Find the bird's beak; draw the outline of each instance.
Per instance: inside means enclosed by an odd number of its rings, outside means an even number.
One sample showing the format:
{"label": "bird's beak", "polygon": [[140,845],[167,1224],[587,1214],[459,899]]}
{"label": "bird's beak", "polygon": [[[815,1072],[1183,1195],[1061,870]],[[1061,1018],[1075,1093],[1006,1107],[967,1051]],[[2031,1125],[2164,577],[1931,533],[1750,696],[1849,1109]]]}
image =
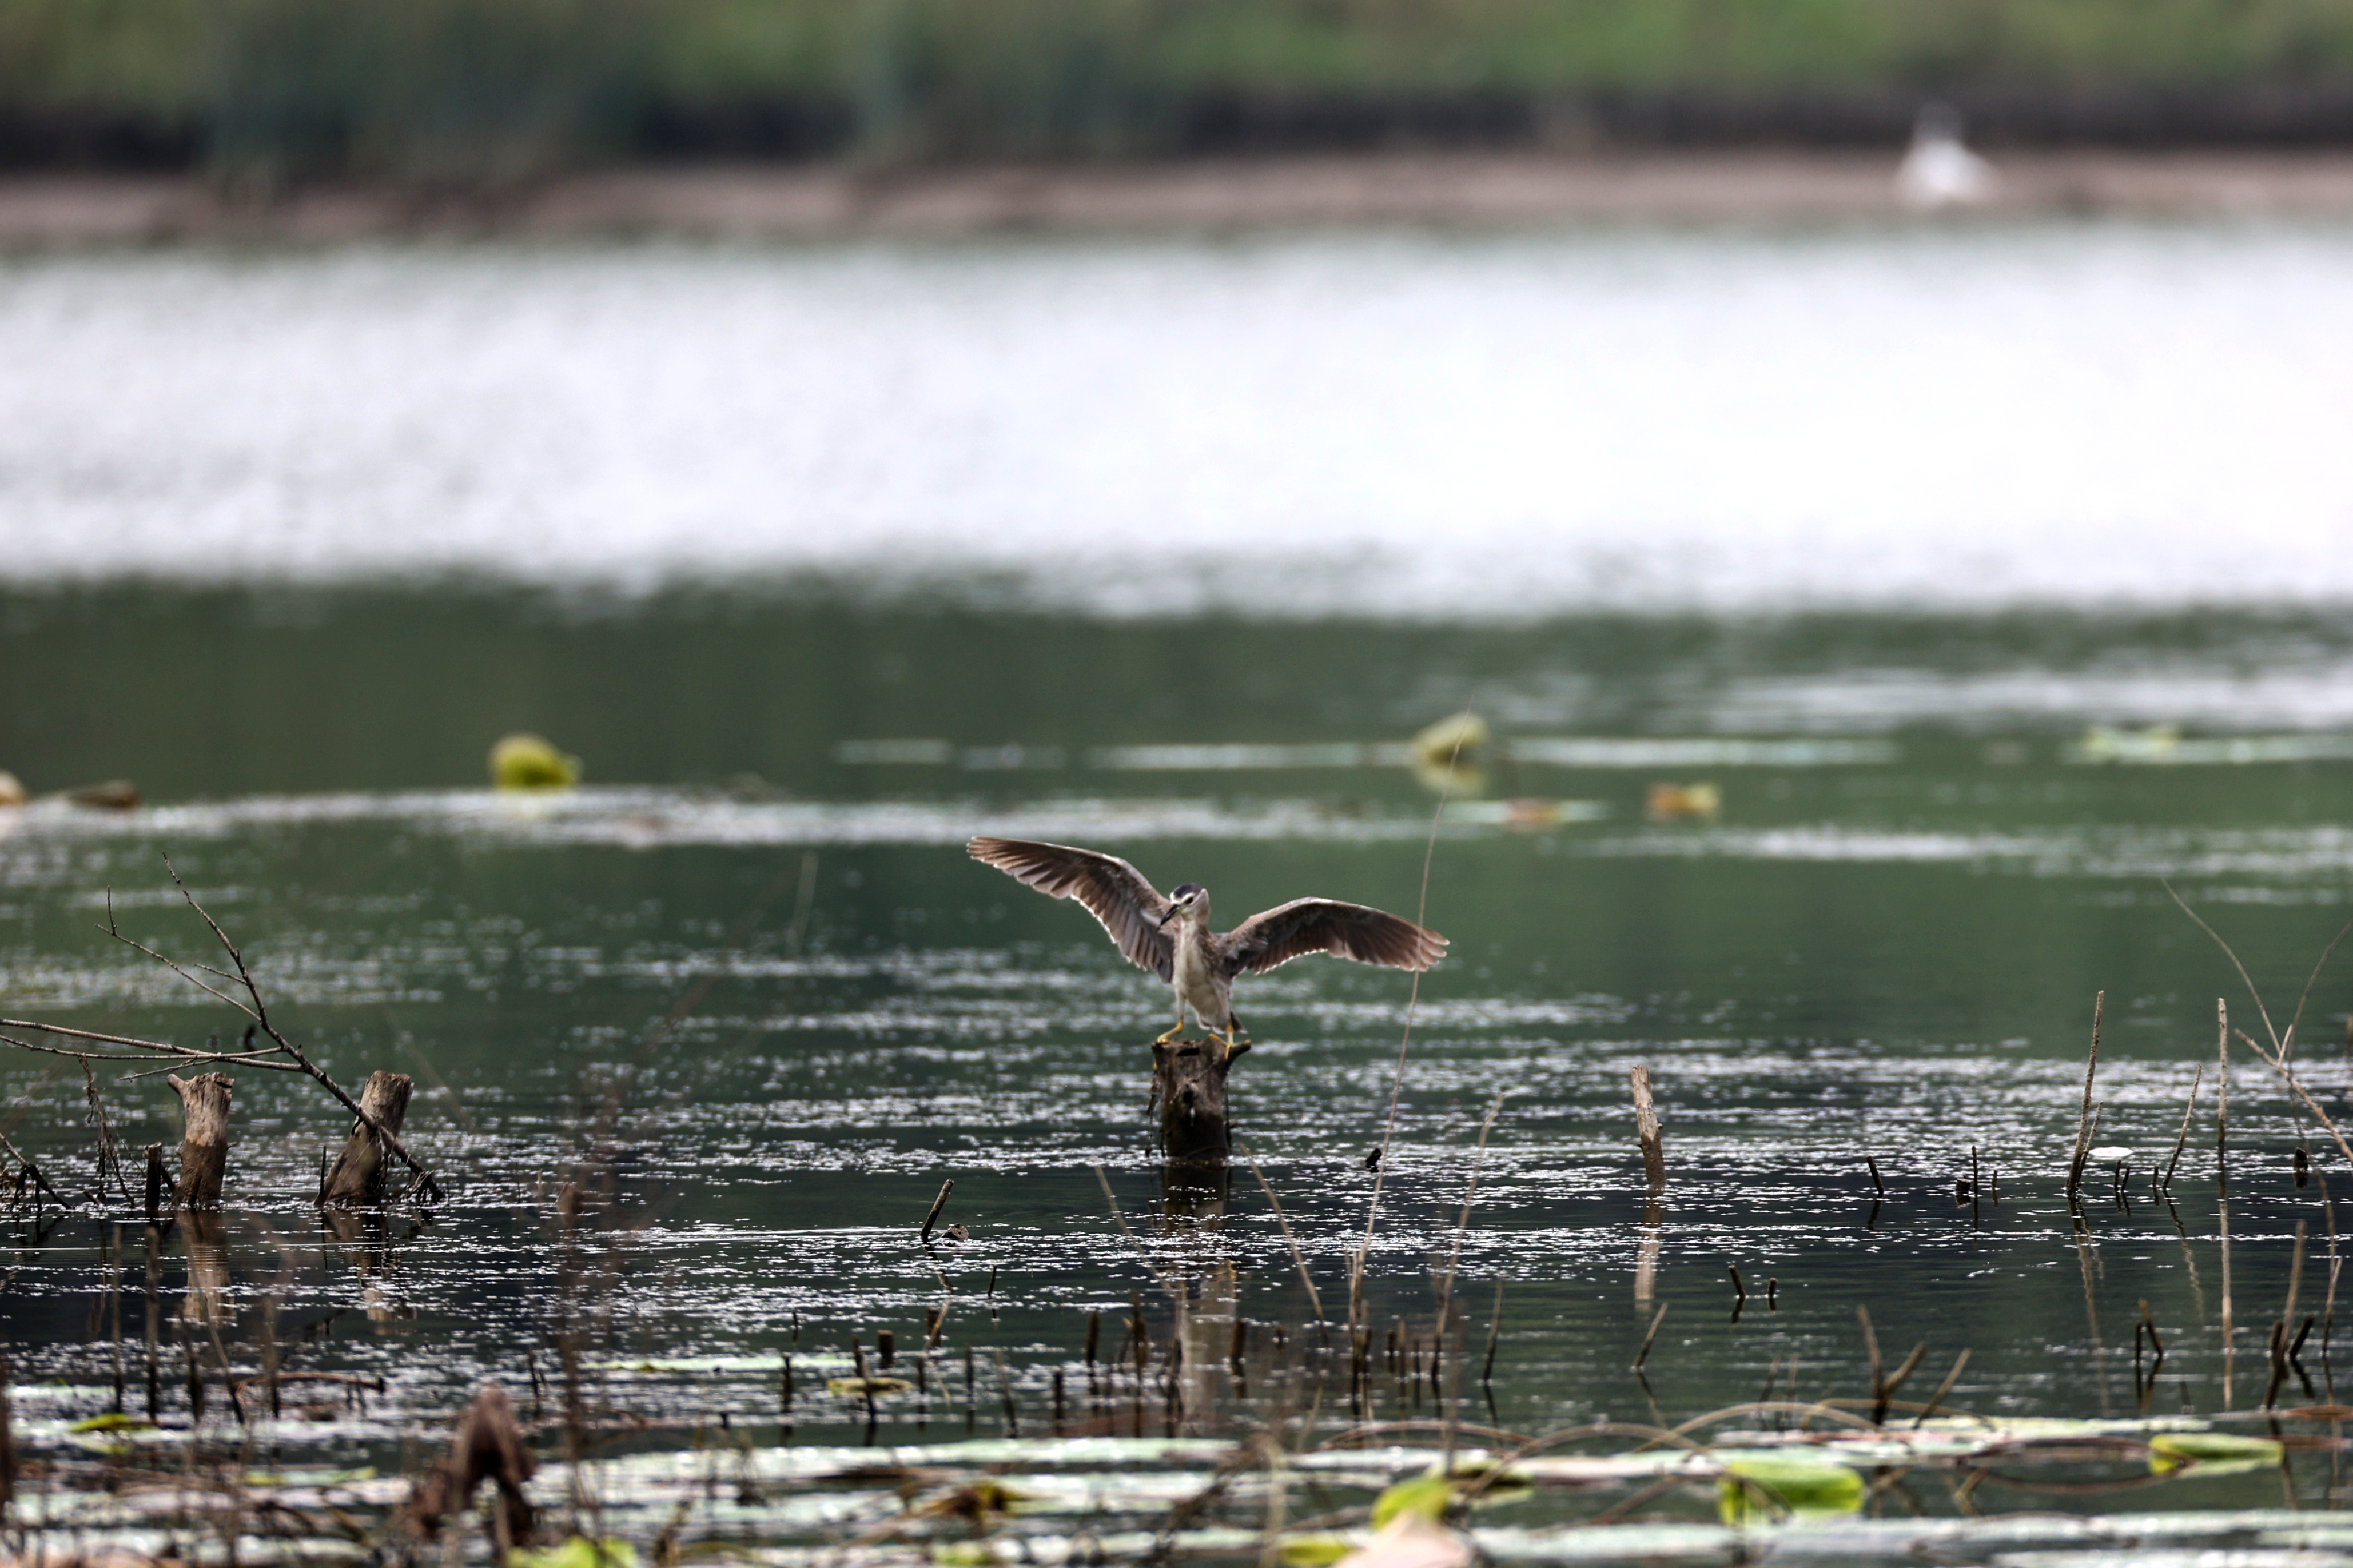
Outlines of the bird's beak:
{"label": "bird's beak", "polygon": [[1160,918],[1156,923],[1158,927],[1165,928],[1184,907],[1180,904],[1172,904],[1169,908]]}

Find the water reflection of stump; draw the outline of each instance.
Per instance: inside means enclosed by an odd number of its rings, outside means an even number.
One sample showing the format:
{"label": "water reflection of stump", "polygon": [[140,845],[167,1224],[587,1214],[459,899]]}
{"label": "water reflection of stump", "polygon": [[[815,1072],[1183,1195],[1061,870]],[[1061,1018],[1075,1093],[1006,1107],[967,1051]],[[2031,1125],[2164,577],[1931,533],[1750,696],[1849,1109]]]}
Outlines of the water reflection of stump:
{"label": "water reflection of stump", "polygon": [[230,1329],[234,1324],[234,1314],[227,1302],[231,1281],[225,1220],[218,1212],[185,1208],[178,1213],[179,1227],[187,1262],[187,1291],[181,1305],[181,1318],[188,1324]]}
{"label": "water reflection of stump", "polygon": [[1208,1039],[1155,1043],[1154,1098],[1159,1109],[1162,1151],[1168,1161],[1223,1163],[1229,1153],[1229,1139],[1226,1104],[1227,1078],[1235,1060],[1250,1047],[1241,1041],[1229,1053],[1221,1040]]}
{"label": "water reflection of stump", "polygon": [[380,1212],[354,1213],[344,1209],[326,1208],[320,1210],[322,1226],[332,1235],[358,1288],[361,1306],[368,1321],[380,1324],[409,1321],[417,1316],[417,1309],[405,1300],[400,1286],[398,1255],[387,1233],[385,1216]]}

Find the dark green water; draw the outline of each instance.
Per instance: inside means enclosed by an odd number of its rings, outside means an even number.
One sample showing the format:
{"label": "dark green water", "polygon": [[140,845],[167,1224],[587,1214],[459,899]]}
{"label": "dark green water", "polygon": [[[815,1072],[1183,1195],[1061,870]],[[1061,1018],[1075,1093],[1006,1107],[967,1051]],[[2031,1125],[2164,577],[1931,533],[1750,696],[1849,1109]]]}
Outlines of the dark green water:
{"label": "dark green water", "polygon": [[[343,1131],[323,1099],[273,1074],[240,1074],[227,1204],[237,1347],[275,1300],[294,1366],[383,1376],[382,1428],[332,1429],[343,1452],[435,1427],[476,1380],[548,1380],[566,1325],[591,1324],[592,1359],[800,1357],[789,1416],[775,1361],[619,1380],[603,1392],[674,1442],[718,1417],[767,1436],[862,1442],[863,1410],[823,1393],[818,1362],[889,1328],[909,1348],[945,1288],[953,1299],[931,1398],[888,1402],[879,1442],[1002,1429],[996,1358],[1031,1432],[1049,1425],[1058,1366],[1078,1426],[1086,1314],[1103,1310],[1108,1354],[1133,1292],[1165,1341],[1176,1292],[1192,1299],[1191,1429],[1305,1409],[1311,1384],[1271,1361],[1245,1389],[1217,1368],[1237,1309],[1261,1357],[1306,1338],[1314,1312],[1267,1199],[1247,1165],[1200,1192],[1162,1172],[1143,1104],[1166,998],[1083,916],[969,862],[960,843],[979,831],[1100,845],[1158,881],[1208,884],[1225,920],[1311,891],[1414,911],[1428,849],[1427,919],[1454,947],[1421,984],[1398,1078],[1408,977],[1314,960],[1243,986],[1257,1045],[1233,1076],[1233,1113],[1333,1313],[1375,1194],[1365,1159],[1397,1114],[1364,1286],[1373,1323],[1427,1335],[1450,1255],[1474,1362],[1503,1290],[1492,1397],[1462,1379],[1471,1414],[1529,1433],[1588,1418],[1676,1419],[1775,1389],[1809,1398],[1868,1394],[1859,1306],[1893,1362],[1926,1340],[1915,1398],[1971,1352],[1948,1403],[1995,1415],[2211,1413],[2262,1402],[2274,1319],[2330,1313],[2334,1191],[2353,1176],[2253,1056],[2233,1053],[2228,1389],[2211,1113],[2216,996],[2261,1034],[2228,962],[2168,899],[2165,878],[2232,940],[2281,1024],[2343,919],[2353,778],[2332,729],[2353,682],[2353,637],[2327,618],[1600,620],[1498,628],[1248,621],[1106,622],[785,594],[576,604],[459,588],[260,595],[121,588],[0,602],[0,762],[37,792],[128,776],[149,804],[124,815],[47,804],[0,817],[0,1013],[199,1044],[232,1016],[99,931],[110,896],[125,934],[193,956],[203,933],[171,894],[159,850],[247,946],[287,1026],[347,1082],[385,1066],[417,1077],[411,1135],[451,1194],[429,1217],[404,1205],[367,1256],[321,1233],[308,1202],[319,1152]],[[59,1379],[111,1399],[110,1224],[132,1217],[119,1198],[37,1227],[20,1211],[0,1311],[20,1380]],[[1498,753],[1447,805],[1384,752],[1348,766],[1141,747],[1395,745],[1467,704],[1494,724]],[[72,1063],[10,1054],[6,1131],[73,1196],[92,1186],[88,1107]],[[2063,1201],[2094,993],[2105,992],[2099,1143],[2130,1149],[2123,1200],[2101,1163],[2078,1231]],[[488,744],[525,727],[585,757],[589,788],[544,801],[481,794]],[[2348,981],[2329,969],[2305,1011],[2304,1070],[2331,1115],[2346,1104]],[[1626,1079],[1641,1062],[1657,1084],[1672,1180],[1649,1226]],[[566,1176],[618,1199],[592,1226],[595,1289],[560,1276]],[[132,1147],[177,1138],[168,1091],[100,1080],[116,1134]],[[144,1399],[141,1226],[122,1233],[131,1405]],[[2137,742],[2146,761],[2083,761],[2085,727],[2169,721],[2184,738]],[[1717,786],[1715,820],[1650,821],[1645,793],[1659,781]],[[2153,1194],[2198,1061],[2207,1080],[2168,1205]],[[965,1242],[926,1251],[915,1231],[947,1178]],[[2169,1352],[2154,1384],[2136,1376],[2134,1321],[2145,1299]],[[1437,1396],[1382,1374],[1368,1415],[1432,1415]],[[1503,799],[1582,803],[1522,829],[1499,821]],[[1564,748],[1577,739],[1705,742],[1678,753]],[[2278,1500],[2276,1471],[2243,1497],[2209,1481],[2200,1504]],[[1630,1369],[1656,1301],[1670,1306],[1641,1380]],[[2328,1321],[2299,1358],[2324,1397]],[[1957,1203],[1972,1153],[2000,1188]],[[166,1320],[185,1281],[176,1249],[163,1263]]]}

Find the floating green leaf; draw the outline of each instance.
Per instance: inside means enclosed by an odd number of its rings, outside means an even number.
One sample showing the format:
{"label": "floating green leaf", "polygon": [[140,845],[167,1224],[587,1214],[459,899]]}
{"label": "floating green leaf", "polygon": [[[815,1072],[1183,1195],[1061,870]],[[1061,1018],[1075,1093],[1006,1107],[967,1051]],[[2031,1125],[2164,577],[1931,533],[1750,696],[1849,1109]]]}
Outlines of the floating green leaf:
{"label": "floating green leaf", "polygon": [[1399,1514],[1410,1512],[1432,1521],[1440,1520],[1454,1500],[1454,1483],[1443,1474],[1429,1474],[1393,1484],[1379,1494],[1372,1508],[1372,1522],[1377,1531]]}
{"label": "floating green leaf", "polygon": [[2186,1432],[2158,1434],[2149,1438],[2149,1468],[2156,1476],[2171,1475],[2189,1466],[2205,1474],[2229,1473],[2278,1466],[2284,1454],[2283,1444],[2272,1439],[2210,1432]]}
{"label": "floating green leaf", "polygon": [[1719,1486],[1719,1514],[1725,1524],[1737,1526],[1790,1519],[1824,1520],[1858,1512],[1863,1500],[1864,1486],[1861,1475],[1847,1467],[1806,1458],[1758,1455],[1730,1459]]}
{"label": "floating green leaf", "polygon": [[575,1535],[555,1547],[534,1551],[518,1550],[509,1552],[506,1568],[638,1568],[638,1557],[634,1548],[627,1542],[610,1537],[600,1541]]}
{"label": "floating green leaf", "polygon": [[111,1411],[73,1422],[67,1430],[73,1433],[113,1432],[154,1429],[154,1423],[121,1411]]}

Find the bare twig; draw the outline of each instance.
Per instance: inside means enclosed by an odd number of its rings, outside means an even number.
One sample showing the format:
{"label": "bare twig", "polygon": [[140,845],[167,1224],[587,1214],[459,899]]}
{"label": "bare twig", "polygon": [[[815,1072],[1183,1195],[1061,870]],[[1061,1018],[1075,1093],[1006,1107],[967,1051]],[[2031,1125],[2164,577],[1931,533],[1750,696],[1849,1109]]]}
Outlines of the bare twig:
{"label": "bare twig", "polygon": [[944,1180],[943,1185],[931,1205],[922,1227],[920,1240],[922,1244],[927,1245],[940,1213],[952,1191],[955,1183],[953,1179]]}
{"label": "bare twig", "polygon": [[2202,1083],[2202,1062],[2197,1066],[2177,1140],[2176,1147],[2165,1171],[2162,1185],[2169,1188],[2186,1144],[2187,1135],[2194,1111],[2198,1090]]}
{"label": "bare twig", "polygon": [[2277,1049],[2281,1037],[2272,1025],[2260,995],[2243,964],[2227,942],[2184,900],[2167,879],[2159,879],[2168,894],[2188,917],[2211,938],[2224,953],[2246,987],[2256,1006],[2266,1033]]}
{"label": "bare twig", "polygon": [[2233,1033],[2262,1060],[2274,1068],[2295,1098],[2301,1101],[2335,1142],[2349,1165],[2353,1165],[2353,1148],[2333,1121],[2304,1088],[2281,1056],[2270,1053],[2243,1031],[2233,1029]]}
{"label": "bare twig", "polygon": [[[203,992],[234,1007],[250,1021],[239,1050],[198,1049],[164,1041],[111,1035],[29,1020],[0,1019],[0,1028],[49,1035],[62,1039],[128,1047],[138,1055],[64,1048],[0,1035],[0,1045],[83,1060],[146,1061],[165,1058],[167,1067],[123,1076],[126,1081],[193,1065],[229,1065],[302,1073],[315,1081],[415,1175],[417,1194],[428,1203],[442,1196],[438,1181],[392,1131],[366,1110],[271,1020],[264,995],[234,941],[189,890],[167,855],[163,858],[167,872],[186,903],[209,930],[227,956],[233,973],[202,964],[185,965],[121,932],[115,920],[109,889],[104,934],[152,958]],[[242,998],[206,982],[197,972],[224,980],[243,993]],[[254,1049],[256,1032],[268,1036],[269,1047]]]}
{"label": "bare twig", "polygon": [[32,1175],[38,1187],[61,1206],[66,1206],[66,1201],[49,1182],[40,1168],[23,1154],[6,1136],[5,1132],[0,1132],[0,1149],[5,1149],[9,1155],[16,1160],[21,1167]]}
{"label": "bare twig", "polygon": [[2094,1115],[2093,1100],[2104,1009],[2105,991],[2095,994],[2094,1008],[2079,1122],[2078,1135],[2071,1161],[2066,1193],[2071,1205],[2076,1201],[2084,1168],[2091,1143]]}
{"label": "bare twig", "polygon": [[1236,1142],[1266,1194],[1279,1226],[1289,1248],[1319,1323],[1326,1321],[1315,1287],[1298,1245],[1277,1198],[1250,1150]]}
{"label": "bare twig", "polygon": [[167,871],[187,903],[212,931],[235,967],[238,981],[253,1005],[248,1011],[259,1028],[305,1073],[318,1082],[417,1177],[419,1194],[427,1202],[438,1201],[442,1193],[430,1171],[411,1155],[397,1137],[306,1056],[305,1052],[270,1022],[264,999],[238,949],[219,924],[193,896],[166,855],[163,857]]}
{"label": "bare twig", "polygon": [[2282,1055],[2284,1059],[2290,1054],[2297,1027],[2309,997],[2326,963],[2348,933],[2353,931],[2353,921],[2348,921],[2333,937],[2317,959],[2298,998],[2296,1009],[2282,1039]]}
{"label": "bare twig", "polygon": [[1483,1121],[1447,1268],[1439,1291],[1439,1319],[1441,1333],[1447,1318],[1463,1242],[1490,1133],[1508,1090],[1503,1090],[1496,1095]]}
{"label": "bare twig", "polygon": [[[259,1053],[235,1053],[185,1047],[173,1043],[137,1037],[114,1036],[32,1020],[0,1018],[0,1028],[24,1030],[102,1044],[130,1047],[154,1055],[170,1055],[194,1062],[235,1061],[276,1055],[276,1047]],[[91,1059],[142,1060],[144,1057],[111,1055],[98,1052],[60,1051],[11,1039],[4,1043],[32,1050],[50,1049],[55,1054],[87,1056]]]}
{"label": "bare twig", "polygon": [[[1349,1324],[1354,1328],[1361,1300],[1362,1280],[1368,1258],[1396,1125],[1403,1077],[1418,1001],[1422,971],[1413,973],[1379,1152],[1381,1157],[1375,1169],[1363,1241],[1350,1262]],[[1425,924],[1428,892],[1437,836],[1461,757],[1464,731],[1458,730],[1428,837],[1417,904],[1416,925]],[[1471,718],[1471,709],[1464,708],[1463,718]]]}

